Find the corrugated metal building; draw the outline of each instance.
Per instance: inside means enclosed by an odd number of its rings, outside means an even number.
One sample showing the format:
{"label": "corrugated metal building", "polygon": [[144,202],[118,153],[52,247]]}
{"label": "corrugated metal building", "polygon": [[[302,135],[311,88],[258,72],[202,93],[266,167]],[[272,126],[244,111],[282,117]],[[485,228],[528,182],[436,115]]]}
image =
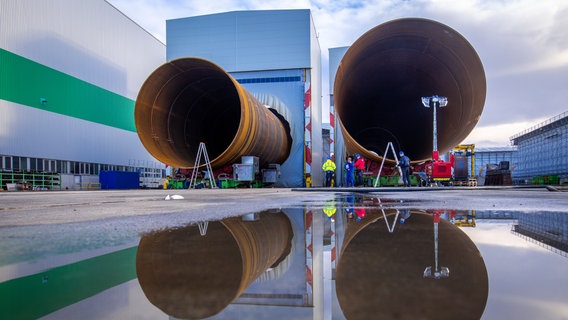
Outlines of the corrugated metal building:
{"label": "corrugated metal building", "polygon": [[321,52],[310,10],[280,10],[238,11],[176,19],[166,21],[167,35],[167,61],[185,57],[199,57],[215,63],[227,72],[264,104],[274,109],[287,120],[290,125],[292,144],[289,157],[281,166],[281,175],[277,186],[298,187],[304,185],[322,186],[323,180],[322,167],[321,88]]}
{"label": "corrugated metal building", "polygon": [[[516,156],[517,152],[517,148],[513,146],[507,146],[503,147],[499,147],[479,148],[475,149],[475,153],[474,166],[476,176],[484,176],[487,170],[487,166],[495,164],[498,165],[503,161],[509,162],[509,168],[512,169],[511,174],[512,179],[514,179],[515,169],[518,164],[518,161]],[[471,157],[468,157],[468,167],[471,167]],[[482,178],[478,181],[481,185]]]}
{"label": "corrugated metal building", "polygon": [[[564,112],[541,123],[525,130],[511,137],[511,146],[484,148],[475,148],[475,173],[481,185],[488,165],[498,165],[503,161],[508,162],[513,184],[551,184],[568,183],[568,112]],[[471,166],[471,158],[468,157],[468,166]]]}
{"label": "corrugated metal building", "polygon": [[[143,147],[136,133],[133,115],[135,101],[139,88],[150,72],[165,61],[165,45],[151,35],[107,2],[98,0],[77,1],[69,0],[3,0],[0,4],[0,161],[4,181],[25,179],[49,188],[76,189],[88,182],[98,182],[98,170],[133,170],[139,166],[155,168],[160,176],[164,168]],[[43,173],[60,173],[60,182],[54,181]],[[28,173],[31,175],[13,175],[18,173]],[[49,180],[42,184],[41,179]]]}
{"label": "corrugated metal building", "polygon": [[533,127],[527,129],[511,137],[510,142],[518,148],[518,167],[514,170],[515,178],[523,181],[526,183],[549,184],[558,184],[561,179],[568,179],[568,112],[564,112],[541,123]]}

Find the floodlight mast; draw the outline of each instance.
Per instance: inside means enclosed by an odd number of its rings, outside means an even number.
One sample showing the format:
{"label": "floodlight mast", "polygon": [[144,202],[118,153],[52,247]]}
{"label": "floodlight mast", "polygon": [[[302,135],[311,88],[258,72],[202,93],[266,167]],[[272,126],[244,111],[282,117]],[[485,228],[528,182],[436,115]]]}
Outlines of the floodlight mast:
{"label": "floodlight mast", "polygon": [[440,221],[440,213],[433,213],[434,231],[434,258],[435,262],[434,267],[434,271],[432,271],[432,266],[426,267],[423,273],[423,278],[432,278],[437,279],[446,278],[450,276],[450,271],[448,267],[443,266],[439,267],[438,258],[438,234],[439,230],[438,229],[438,225]]}
{"label": "floodlight mast", "polygon": [[437,120],[436,109],[439,107],[444,107],[447,105],[448,101],[447,97],[435,95],[428,97],[422,97],[421,99],[424,106],[428,108],[432,107],[433,111],[433,154],[434,160],[438,160],[437,139]]}

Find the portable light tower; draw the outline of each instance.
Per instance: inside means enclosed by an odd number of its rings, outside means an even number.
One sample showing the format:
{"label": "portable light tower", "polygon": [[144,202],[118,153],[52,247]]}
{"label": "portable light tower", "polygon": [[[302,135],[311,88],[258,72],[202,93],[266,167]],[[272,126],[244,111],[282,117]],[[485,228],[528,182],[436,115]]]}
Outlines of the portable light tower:
{"label": "portable light tower", "polygon": [[437,118],[436,109],[447,106],[448,101],[447,97],[435,95],[428,97],[421,97],[422,103],[425,107],[433,109],[433,159],[438,161],[439,157],[437,147]]}
{"label": "portable light tower", "polygon": [[433,144],[432,159],[431,174],[430,179],[437,182],[444,181],[448,183],[452,180],[452,175],[453,159],[449,162],[441,160],[439,157],[439,153],[437,147],[437,114],[436,110],[447,105],[448,101],[447,97],[435,95],[428,97],[422,97],[421,100],[423,105],[428,108],[432,108],[433,112]]}

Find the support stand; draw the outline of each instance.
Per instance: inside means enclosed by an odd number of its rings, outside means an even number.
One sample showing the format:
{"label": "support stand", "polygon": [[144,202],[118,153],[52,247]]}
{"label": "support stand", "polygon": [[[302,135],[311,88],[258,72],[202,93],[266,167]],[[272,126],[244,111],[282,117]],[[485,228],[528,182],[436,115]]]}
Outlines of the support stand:
{"label": "support stand", "polygon": [[205,236],[207,231],[208,225],[208,221],[204,221],[206,222],[198,222],[198,226],[200,233],[201,236]]}
{"label": "support stand", "polygon": [[[388,142],[381,163],[380,168],[378,172],[377,177],[375,181],[374,187],[377,187],[380,180],[380,177],[384,164],[389,148],[391,149],[395,160],[398,164],[398,158],[394,149],[392,142]],[[401,167],[397,167],[401,177],[402,177],[402,172],[400,168]]]}
{"label": "support stand", "polygon": [[204,157],[204,163],[207,169],[207,173],[210,182],[211,188],[217,188],[213,174],[210,162],[204,142],[200,142],[196,159],[196,162],[192,171],[192,175],[190,180],[189,189],[194,188],[196,184],[197,174],[199,166],[201,161],[201,157]]}

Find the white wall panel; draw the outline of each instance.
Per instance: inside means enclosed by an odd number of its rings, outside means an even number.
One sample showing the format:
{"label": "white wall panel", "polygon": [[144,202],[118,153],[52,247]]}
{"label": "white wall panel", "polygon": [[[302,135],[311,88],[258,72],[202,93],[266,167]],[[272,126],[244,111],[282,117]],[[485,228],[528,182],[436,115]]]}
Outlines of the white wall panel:
{"label": "white wall panel", "polygon": [[165,45],[104,0],[1,0],[0,21],[0,47],[6,50],[134,100],[143,82],[151,72],[165,61]]}
{"label": "white wall panel", "polygon": [[300,10],[238,11],[170,20],[166,21],[168,47],[167,52],[167,61],[182,57],[193,56],[204,58],[214,62],[228,72],[258,70],[271,70],[305,68],[310,68],[310,25],[311,19],[310,10]]}
{"label": "white wall panel", "polygon": [[157,161],[146,152],[139,139],[137,133],[110,127],[58,114],[16,104],[0,99],[0,154],[51,159],[123,165],[129,165],[132,160],[137,162],[146,161]]}

